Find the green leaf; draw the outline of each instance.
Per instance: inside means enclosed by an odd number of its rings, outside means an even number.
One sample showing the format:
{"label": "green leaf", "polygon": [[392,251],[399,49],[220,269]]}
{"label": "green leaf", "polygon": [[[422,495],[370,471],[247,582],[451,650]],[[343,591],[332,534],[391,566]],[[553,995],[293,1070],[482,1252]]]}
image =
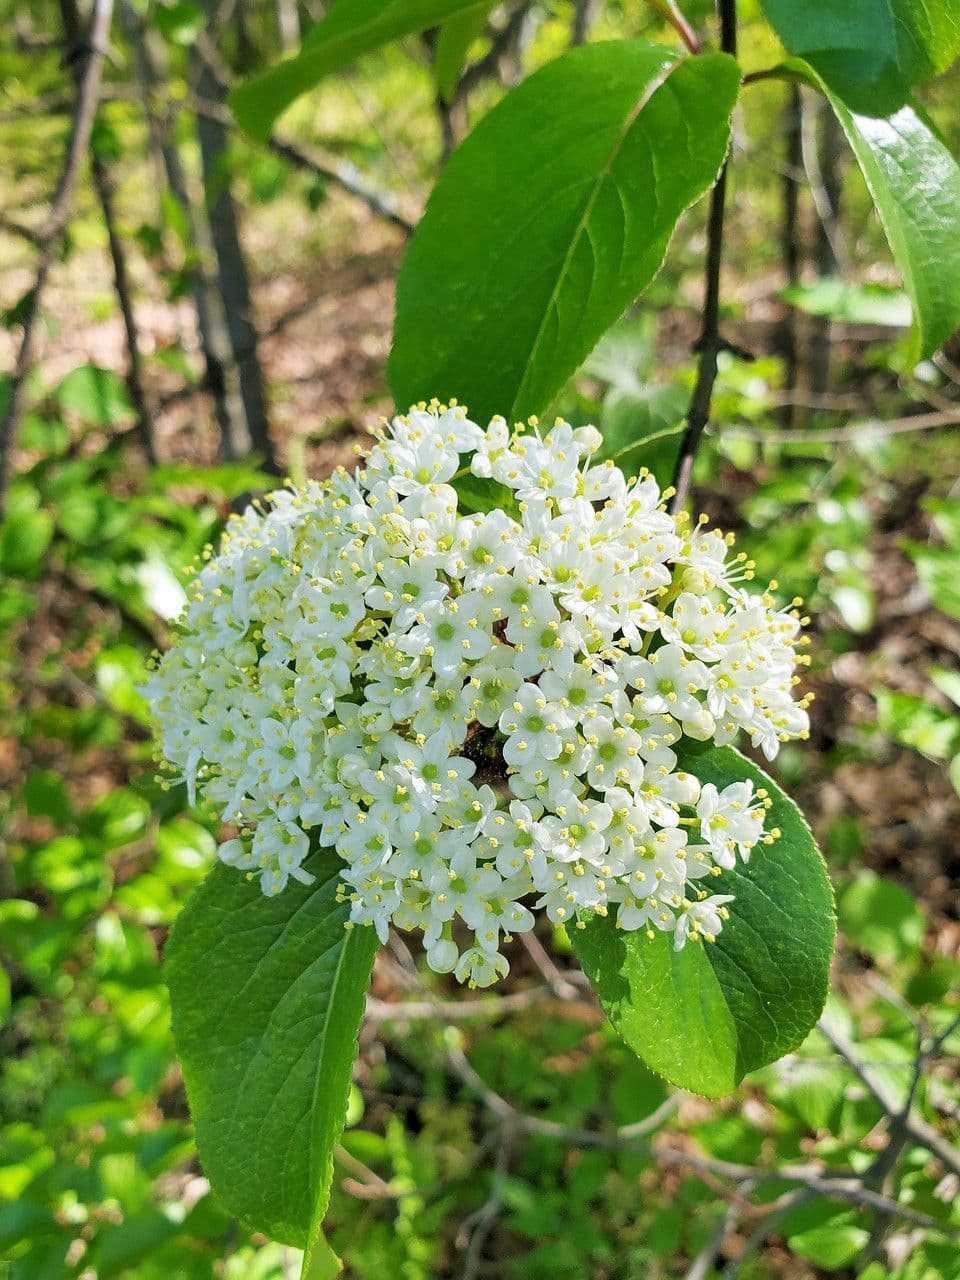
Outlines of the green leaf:
{"label": "green leaf", "polygon": [[72,370],[62,379],[55,392],[56,399],[62,411],[74,413],[89,425],[103,427],[110,426],[129,419],[133,411],[127,390],[122,379],[112,371],[93,365],[85,365]]}
{"label": "green leaf", "polygon": [[870,1240],[870,1232],[853,1224],[853,1215],[848,1212],[821,1226],[789,1235],[786,1241],[793,1251],[822,1269],[835,1270],[845,1267],[859,1255]]}
{"label": "green leaf", "polygon": [[781,290],[779,296],[792,306],[809,314],[825,316],[848,323],[906,328],[911,324],[912,309],[909,297],[901,290],[877,284],[856,284],[830,277],[823,277],[813,283],[792,285]]}
{"label": "green leaf", "polygon": [[679,215],[714,182],[728,146],[730,114],[739,82],[737,65],[723,54],[676,60],[670,51],[635,40],[584,45],[547,64],[506,96],[467,137],[444,169],[407,251],[398,280],[396,326],[388,373],[397,404],[406,406],[424,397],[459,398],[481,422],[497,411],[514,420],[543,411],[608,328],[657,273]]}
{"label": "green leaf", "polygon": [[183,1069],[202,1162],[213,1187],[228,1210],[261,1232],[301,1248],[312,1240],[318,1257],[323,1253],[319,1232],[332,1178],[332,1151],[343,1126],[357,1035],[376,945],[376,934],[369,928],[344,929],[349,907],[336,904],[339,859],[324,852],[305,864],[317,878],[311,887],[292,883],[274,899],[262,895],[257,881],[219,863],[191,897],[175,923],[166,951],[166,975],[171,995],[174,1035]]}
{"label": "green leaf", "polygon": [[438,92],[444,101],[449,103],[454,97],[471,45],[485,28],[489,14],[497,0],[492,0],[484,6],[450,17],[440,28],[434,52],[434,71]]}
{"label": "green leaf", "polygon": [[11,512],[0,528],[0,568],[6,574],[31,575],[38,570],[51,543],[54,531],[54,519],[51,513],[45,510]]}
{"label": "green leaf", "polygon": [[886,115],[903,105],[911,87],[940,73],[960,54],[960,14],[953,0],[826,0],[799,3],[795,0],[760,0],[766,16],[789,52],[805,59],[825,82],[851,109],[874,115]]}
{"label": "green leaf", "polygon": [[923,503],[923,507],[931,515],[933,524],[942,539],[954,550],[960,552],[960,500],[947,498],[949,499],[931,500]]}
{"label": "green leaf", "polygon": [[476,477],[469,470],[454,477],[451,483],[458,496],[458,510],[462,513],[485,513],[498,508],[516,518],[520,515],[519,505],[514,490],[496,480]]}
{"label": "green leaf", "polygon": [[[601,423],[604,445],[598,456],[611,459],[629,476],[643,466],[661,476],[665,465],[670,475],[684,427],[690,392],[678,385],[646,387],[641,393],[613,392],[604,403]],[[668,446],[670,452],[667,466],[660,454],[662,446]]]}
{"label": "green leaf", "polygon": [[656,328],[649,315],[622,321],[604,335],[584,364],[583,372],[608,384],[599,423],[604,442],[597,458],[614,460],[628,476],[644,465],[659,476],[671,476],[689,401],[689,390],[677,384],[658,384],[652,380],[656,348]]}
{"label": "green leaf", "polygon": [[947,712],[918,696],[881,688],[875,691],[878,723],[881,729],[897,743],[910,747],[934,759],[945,760],[960,750],[960,718]]}
{"label": "green leaf", "polygon": [[894,258],[912,302],[914,323],[912,359],[929,358],[960,326],[960,166],[917,107],[908,104],[886,119],[854,114],[823,80],[813,77],[828,98],[851,145],[873,199]]}
{"label": "green leaf", "polygon": [[747,864],[721,874],[715,890],[736,895],[723,930],[713,943],[690,942],[678,952],[667,934],[648,939],[643,931],[627,933],[616,928],[613,916],[598,917],[571,933],[573,944],[610,1020],[625,1042],[652,1068],[676,1085],[715,1098],[731,1091],[746,1074],[799,1047],[824,1007],[835,929],[832,894],[821,855],[799,810],[770,778],[731,747],[711,748],[683,762],[688,770],[719,788],[747,778],[773,799],[767,826],[780,828],[781,836],[770,846],[759,845]]}
{"label": "green leaf", "polygon": [[362,55],[402,36],[417,33],[439,25],[453,15],[490,10],[490,0],[339,0],[311,31],[298,54],[250,78],[235,88],[230,97],[230,103],[237,121],[245,131],[258,141],[266,141],[276,119],[295,99],[316,86],[323,77],[348,65]]}
{"label": "green leaf", "polygon": [[188,46],[194,42],[206,24],[206,18],[202,9],[190,0],[168,0],[168,2],[157,5],[152,10],[152,23],[172,43]]}
{"label": "green leaf", "polygon": [[845,890],[839,899],[839,917],[842,930],[854,945],[879,960],[895,961],[917,952],[927,930],[927,920],[911,894],[901,886],[866,870],[860,873]]}
{"label": "green leaf", "polygon": [[960,619],[960,580],[957,573],[957,551],[953,548],[947,550],[930,547],[922,543],[904,542],[903,545],[914,561],[920,583],[937,609],[950,616]]}

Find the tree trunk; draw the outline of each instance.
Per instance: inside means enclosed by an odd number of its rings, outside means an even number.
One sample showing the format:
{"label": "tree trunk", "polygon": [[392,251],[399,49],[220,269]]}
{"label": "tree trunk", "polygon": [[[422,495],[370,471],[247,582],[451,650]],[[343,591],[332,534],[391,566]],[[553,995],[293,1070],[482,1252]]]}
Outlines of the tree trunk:
{"label": "tree trunk", "polygon": [[163,49],[149,46],[139,17],[128,0],[123,1],[120,12],[124,31],[131,46],[158,173],[158,191],[164,183],[186,217],[197,260],[196,267],[189,273],[204,367],[204,388],[210,392],[220,433],[221,451],[228,458],[243,456],[249,451],[249,437],[238,369],[234,359],[223,303],[217,288],[214,251],[209,226],[204,212],[192,195],[176,144],[172,141],[157,100],[164,82]]}
{"label": "tree trunk", "polygon": [[[785,112],[785,144],[783,186],[783,208],[781,228],[781,249],[786,285],[791,286],[800,282],[803,249],[799,199],[800,191],[799,178],[802,166],[801,114],[802,106],[799,86],[793,82],[790,86]],[[782,330],[782,338],[784,357],[784,389],[792,394],[797,390],[799,378],[799,340],[796,308],[787,305]],[[787,425],[797,420],[796,405],[788,403],[783,406],[782,417]]]}
{"label": "tree trunk", "polygon": [[[232,195],[230,178],[223,167],[227,144],[227,130],[222,122],[205,113],[197,113],[197,127],[210,228],[218,269],[219,289],[225,311],[233,357],[239,373],[240,391],[244,409],[244,431],[227,442],[229,455],[242,458],[252,450],[263,456],[265,469],[277,471],[270,439],[268,414],[264,382],[257,352],[257,335],[253,324],[248,272],[240,241],[236,209]],[[225,89],[204,57],[197,51],[194,55],[198,97],[220,104],[226,101]],[[214,0],[205,0],[205,8],[212,21],[217,6]],[[211,43],[217,33],[208,31]]]}

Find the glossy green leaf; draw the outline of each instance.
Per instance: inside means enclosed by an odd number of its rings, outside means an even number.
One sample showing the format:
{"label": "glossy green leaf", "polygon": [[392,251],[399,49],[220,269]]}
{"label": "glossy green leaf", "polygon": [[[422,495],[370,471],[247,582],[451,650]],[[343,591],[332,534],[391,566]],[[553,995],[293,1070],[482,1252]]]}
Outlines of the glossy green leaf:
{"label": "glossy green leaf", "polygon": [[491,0],[487,5],[465,11],[450,18],[440,27],[434,53],[434,71],[438,92],[445,102],[451,102],[462,74],[471,45],[483,31],[495,0]]}
{"label": "glossy green leaf", "polygon": [[766,789],[773,801],[767,826],[781,829],[779,840],[755,850],[749,863],[718,876],[714,890],[735,895],[725,927],[714,943],[689,942],[678,952],[667,934],[648,939],[643,931],[627,933],[616,928],[613,915],[593,918],[584,929],[570,930],[573,944],[611,1022],[623,1039],[648,1065],[676,1085],[713,1097],[730,1092],[746,1074],[799,1047],[824,1007],[835,930],[832,894],[821,855],[799,810],[767,775],[730,747],[709,749],[684,761],[685,768],[720,788],[745,778]]}
{"label": "glossy green leaf", "polygon": [[348,908],[336,902],[339,860],[321,853],[305,864],[317,879],[310,887],[293,882],[275,898],[262,897],[258,881],[219,864],[190,898],[177,919],[166,950],[166,974],[171,996],[174,1034],[184,1074],[202,1163],[215,1191],[228,1210],[264,1234],[301,1247],[309,1243],[319,1260],[325,1248],[319,1235],[332,1175],[332,1150],[343,1127],[353,1059],[376,943],[371,928],[344,929]]}
{"label": "glossy green leaf", "polygon": [[397,404],[404,407],[425,397],[459,398],[480,421],[499,411],[512,420],[543,411],[608,328],[657,273],[679,215],[714,182],[728,146],[730,114],[740,77],[734,60],[718,53],[676,61],[673,52],[635,40],[589,45],[570,51],[525,80],[482,120],[453,155],[436,186],[404,260],[398,281],[396,326],[388,373]]}
{"label": "glossy green leaf", "polygon": [[804,58],[830,88],[852,109],[874,115],[886,115],[903,105],[911,87],[940,73],[960,54],[960,10],[952,0],[820,0],[760,0],[766,16],[791,54]]}
{"label": "glossy green leaf", "polygon": [[238,123],[255,139],[262,141],[268,137],[277,118],[295,99],[316,86],[325,76],[348,65],[363,54],[403,36],[420,32],[441,24],[453,15],[489,10],[489,0],[339,0],[310,32],[297,54],[246,80],[232,92],[230,102]]}
{"label": "glossy green leaf", "polygon": [[873,199],[894,258],[912,302],[914,321],[913,358],[929,357],[960,328],[960,166],[919,109],[908,104],[886,119],[852,113],[822,79],[819,86],[824,90],[851,145]]}

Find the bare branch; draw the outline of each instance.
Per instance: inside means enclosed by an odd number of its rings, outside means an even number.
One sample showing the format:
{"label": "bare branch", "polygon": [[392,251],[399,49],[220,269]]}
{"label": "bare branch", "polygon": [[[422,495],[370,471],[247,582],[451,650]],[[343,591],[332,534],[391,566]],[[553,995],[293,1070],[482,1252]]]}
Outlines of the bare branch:
{"label": "bare branch", "polygon": [[[711,194],[708,222],[703,320],[697,346],[699,358],[697,379],[687,415],[687,421],[674,474],[671,513],[676,514],[682,510],[688,496],[695,456],[710,416],[713,392],[718,370],[718,355],[724,347],[719,332],[720,281],[723,247],[727,170],[726,161]],[[721,46],[723,51],[736,57],[737,50],[736,21],[736,0],[718,0],[721,28]]]}
{"label": "bare branch", "polygon": [[37,231],[0,212],[0,231],[23,239],[35,247],[42,247],[41,234]]}
{"label": "bare branch", "polygon": [[84,59],[77,77],[77,92],[70,135],[60,179],[46,221],[39,235],[39,254],[34,285],[28,300],[21,341],[11,382],[7,409],[0,424],[0,515],[2,515],[9,468],[24,408],[27,375],[31,366],[37,322],[50,271],[71,214],[73,196],[83,155],[87,148],[97,108],[114,0],[94,0],[86,49],[76,53]]}
{"label": "bare branch", "polygon": [[928,1150],[955,1173],[960,1175],[960,1152],[953,1146],[929,1123],[912,1111],[903,1116],[901,1105],[884,1083],[860,1058],[853,1044],[838,1030],[822,1019],[818,1024],[818,1029],[845,1061],[873,1096],[891,1121],[898,1118],[906,1136]]}
{"label": "bare branch", "polygon": [[740,1197],[729,1199],[725,1213],[714,1231],[708,1238],[699,1252],[693,1260],[685,1275],[684,1280],[707,1280],[707,1276],[714,1268],[719,1250],[725,1239],[735,1228],[743,1214],[744,1208],[742,1197],[748,1195],[753,1190],[753,1183],[747,1182],[740,1187]]}
{"label": "bare branch", "polygon": [[725,435],[771,444],[813,444],[854,442],[861,439],[880,438],[893,435],[942,429],[960,425],[960,410],[956,411],[922,414],[885,421],[868,421],[841,428],[805,431],[779,430],[733,426],[724,428]]}

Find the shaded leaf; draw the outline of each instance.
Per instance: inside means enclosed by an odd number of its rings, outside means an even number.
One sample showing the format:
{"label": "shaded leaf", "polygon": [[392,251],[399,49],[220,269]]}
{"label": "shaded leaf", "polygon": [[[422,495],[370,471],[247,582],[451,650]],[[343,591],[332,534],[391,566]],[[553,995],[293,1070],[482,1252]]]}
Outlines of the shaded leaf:
{"label": "shaded leaf", "polygon": [[445,102],[450,102],[454,97],[471,45],[483,31],[496,0],[492,0],[487,5],[455,15],[444,22],[439,32],[434,53],[434,71],[438,92]]}
{"label": "shaded leaf", "polygon": [[761,0],[762,8],[788,51],[806,60],[824,81],[851,109],[874,115],[887,115],[905,103],[911,87],[940,73],[960,54],[960,12],[953,0],[814,0],[801,4],[794,0]]}
{"label": "shaded leaf", "polygon": [[849,323],[895,327],[909,327],[912,316],[911,300],[903,291],[876,284],[856,284],[830,277],[825,277],[806,285],[793,285],[781,290],[779,296],[789,304],[809,314],[824,316]]}

